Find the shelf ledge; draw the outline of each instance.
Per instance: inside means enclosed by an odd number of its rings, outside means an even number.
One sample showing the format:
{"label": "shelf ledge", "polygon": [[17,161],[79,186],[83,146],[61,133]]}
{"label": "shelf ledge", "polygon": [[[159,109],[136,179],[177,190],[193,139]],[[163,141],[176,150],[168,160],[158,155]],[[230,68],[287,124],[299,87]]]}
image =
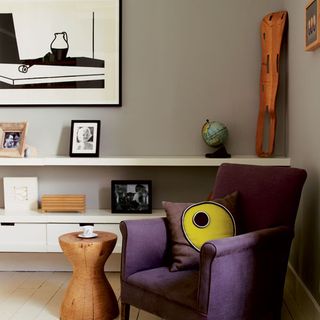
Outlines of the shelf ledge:
{"label": "shelf ledge", "polygon": [[290,166],[291,162],[290,158],[284,157],[260,158],[256,156],[234,156],[230,158],[206,158],[202,156],[142,156],[140,157],[111,157],[89,158],[54,157],[19,158],[0,158],[0,166],[199,166],[219,166],[223,163],[247,164],[254,165],[285,166]]}

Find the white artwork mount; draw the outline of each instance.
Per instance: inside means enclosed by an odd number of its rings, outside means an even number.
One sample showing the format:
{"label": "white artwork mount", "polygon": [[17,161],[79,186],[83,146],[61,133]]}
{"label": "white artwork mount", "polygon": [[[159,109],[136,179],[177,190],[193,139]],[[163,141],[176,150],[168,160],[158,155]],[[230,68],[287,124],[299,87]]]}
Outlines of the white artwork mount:
{"label": "white artwork mount", "polygon": [[0,2],[0,105],[11,106],[19,105],[86,106],[121,106],[121,0],[5,0]]}
{"label": "white artwork mount", "polygon": [[38,210],[38,177],[3,177],[4,193],[4,206],[6,210]]}

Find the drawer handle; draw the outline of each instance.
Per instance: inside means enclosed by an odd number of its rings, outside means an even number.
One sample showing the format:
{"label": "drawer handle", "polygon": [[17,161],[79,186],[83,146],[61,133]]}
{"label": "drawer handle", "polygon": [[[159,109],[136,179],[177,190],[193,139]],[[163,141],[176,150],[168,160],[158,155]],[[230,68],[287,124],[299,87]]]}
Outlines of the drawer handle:
{"label": "drawer handle", "polygon": [[94,223],[79,223],[80,228],[81,227],[86,226],[94,226]]}
{"label": "drawer handle", "polygon": [[1,226],[15,226],[15,223],[1,223]]}

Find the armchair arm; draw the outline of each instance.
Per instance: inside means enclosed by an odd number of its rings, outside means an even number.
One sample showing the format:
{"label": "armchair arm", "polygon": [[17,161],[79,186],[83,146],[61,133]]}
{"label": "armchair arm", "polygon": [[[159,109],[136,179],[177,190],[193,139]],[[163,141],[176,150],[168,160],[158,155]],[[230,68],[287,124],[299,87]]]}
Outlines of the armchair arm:
{"label": "armchair arm", "polygon": [[[232,310],[237,310],[238,317],[241,309],[243,314],[243,319],[259,319],[259,310],[260,312],[268,306],[268,310],[277,310],[279,302],[281,308],[283,288],[291,242],[293,237],[293,231],[286,227],[280,227],[265,229],[233,237],[210,241],[204,244],[201,250],[200,259],[200,275],[198,293],[198,303],[199,311],[206,313],[213,312],[218,319],[223,319],[223,314],[229,314],[232,320]],[[274,314],[269,317],[276,319]]]}
{"label": "armchair arm", "polygon": [[122,280],[126,280],[129,275],[142,270],[159,267],[166,264],[168,238],[165,218],[157,218],[155,219],[148,219],[138,220],[122,221],[120,224],[120,228],[123,238],[121,261],[121,276]]}

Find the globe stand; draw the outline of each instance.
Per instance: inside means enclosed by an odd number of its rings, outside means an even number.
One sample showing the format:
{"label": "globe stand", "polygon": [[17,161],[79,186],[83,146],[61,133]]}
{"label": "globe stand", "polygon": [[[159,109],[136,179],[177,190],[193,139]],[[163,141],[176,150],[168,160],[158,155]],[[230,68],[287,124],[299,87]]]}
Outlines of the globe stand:
{"label": "globe stand", "polygon": [[214,152],[205,154],[205,157],[208,158],[231,158],[231,156],[227,151],[224,145],[222,144],[216,148],[219,148],[215,151]]}

